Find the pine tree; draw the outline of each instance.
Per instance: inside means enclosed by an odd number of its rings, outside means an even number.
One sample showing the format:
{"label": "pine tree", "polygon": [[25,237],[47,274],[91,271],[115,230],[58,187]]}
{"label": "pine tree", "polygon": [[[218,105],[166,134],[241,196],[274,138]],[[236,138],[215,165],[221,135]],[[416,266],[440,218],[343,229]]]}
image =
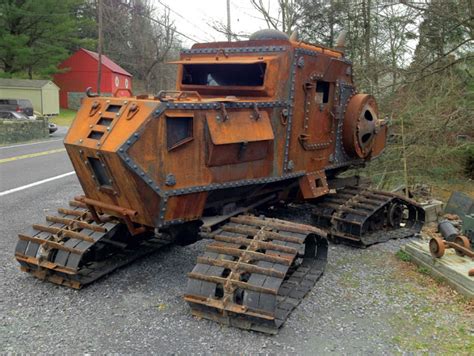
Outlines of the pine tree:
{"label": "pine tree", "polygon": [[34,74],[42,76],[51,74],[57,71],[56,65],[69,54],[69,49],[79,41],[77,30],[84,27],[80,11],[83,0],[3,0],[0,4],[0,64],[6,76],[16,76],[27,75],[31,79]]}

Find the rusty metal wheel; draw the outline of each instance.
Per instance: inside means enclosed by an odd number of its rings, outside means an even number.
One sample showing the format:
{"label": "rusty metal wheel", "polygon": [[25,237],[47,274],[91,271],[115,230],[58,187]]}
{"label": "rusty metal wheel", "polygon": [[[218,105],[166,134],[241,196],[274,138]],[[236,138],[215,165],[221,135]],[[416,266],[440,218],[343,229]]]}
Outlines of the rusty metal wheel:
{"label": "rusty metal wheel", "polygon": [[404,207],[400,202],[399,204],[398,202],[391,205],[388,210],[388,221],[390,225],[390,226],[395,228],[400,227],[401,224],[403,220],[404,211]]}
{"label": "rusty metal wheel", "polygon": [[343,127],[343,145],[346,153],[352,157],[364,159],[368,157],[374,145],[377,132],[378,122],[378,111],[377,104],[373,96],[366,94],[356,94],[350,99],[345,112]]}
{"label": "rusty metal wheel", "polygon": [[440,238],[436,237],[434,237],[430,240],[429,245],[430,253],[431,253],[433,257],[438,258],[442,257],[444,255],[445,249],[445,245],[444,241]]}
{"label": "rusty metal wheel", "polygon": [[[468,238],[464,236],[460,235],[454,239],[454,243],[466,248],[466,249],[470,249],[470,242]],[[456,249],[455,250],[455,251],[457,255],[462,257],[466,255],[463,252]]]}

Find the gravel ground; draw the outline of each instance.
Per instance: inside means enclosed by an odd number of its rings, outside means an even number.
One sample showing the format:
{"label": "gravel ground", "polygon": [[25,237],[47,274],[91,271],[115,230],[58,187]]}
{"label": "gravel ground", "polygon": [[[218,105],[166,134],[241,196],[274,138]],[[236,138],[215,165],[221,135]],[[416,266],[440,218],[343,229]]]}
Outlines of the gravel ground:
{"label": "gravel ground", "polygon": [[65,206],[68,198],[81,191],[75,178],[71,177],[64,186],[59,185],[40,191],[2,198],[0,223],[2,227],[4,247],[0,253],[0,352],[35,353],[179,353],[229,353],[366,354],[421,353],[421,352],[474,354],[473,317],[467,313],[467,302],[448,289],[422,274],[409,264],[396,259],[393,254],[408,240],[392,241],[363,250],[340,245],[331,245],[327,271],[310,294],[306,297],[282,328],[277,337],[221,326],[213,322],[194,318],[182,297],[186,284],[186,273],[192,270],[195,261],[207,242],[203,241],[187,247],[169,247],[116,272],[79,291],[68,289],[39,281],[20,271],[12,256],[17,235],[28,223],[41,222],[48,207]]}

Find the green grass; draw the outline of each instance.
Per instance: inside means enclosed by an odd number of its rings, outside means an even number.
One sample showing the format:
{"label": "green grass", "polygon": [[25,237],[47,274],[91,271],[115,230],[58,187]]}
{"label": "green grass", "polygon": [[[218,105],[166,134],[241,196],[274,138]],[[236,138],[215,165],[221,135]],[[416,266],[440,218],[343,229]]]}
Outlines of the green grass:
{"label": "green grass", "polygon": [[403,250],[399,250],[395,255],[396,255],[396,257],[402,261],[406,262],[410,262],[411,261],[411,257],[404,251]]}
{"label": "green grass", "polygon": [[50,123],[51,121],[59,126],[65,126],[69,127],[75,117],[76,113],[76,111],[68,109],[60,109],[60,114],[54,118],[50,119]]}
{"label": "green grass", "polygon": [[418,266],[417,269],[418,272],[424,274],[429,275],[430,273],[430,269],[426,267],[422,266]]}

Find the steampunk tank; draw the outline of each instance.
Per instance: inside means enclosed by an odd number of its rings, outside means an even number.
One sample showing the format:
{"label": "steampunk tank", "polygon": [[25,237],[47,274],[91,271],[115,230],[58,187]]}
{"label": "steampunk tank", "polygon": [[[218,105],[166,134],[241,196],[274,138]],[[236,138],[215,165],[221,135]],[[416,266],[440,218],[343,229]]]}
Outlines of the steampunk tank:
{"label": "steampunk tank", "polygon": [[[63,142],[85,193],[70,200],[70,207],[58,209],[57,214],[47,216],[45,224],[35,224],[25,233],[19,235],[15,256],[23,270],[39,278],[77,289],[120,267],[169,243],[190,244],[203,237],[212,239],[190,274],[185,298],[195,315],[243,328],[275,333],[322,274],[327,260],[328,239],[364,246],[394,238],[409,236],[420,230],[424,220],[423,210],[415,203],[395,194],[363,188],[356,177],[338,178],[340,174],[350,168],[362,166],[383,152],[387,134],[386,122],[379,119],[376,101],[371,95],[357,93],[353,83],[351,63],[341,51],[295,41],[277,31],[259,31],[247,41],[197,44],[181,53],[177,73],[176,90],[129,98],[95,96],[89,92]],[[288,210],[305,219],[284,219]]]}

